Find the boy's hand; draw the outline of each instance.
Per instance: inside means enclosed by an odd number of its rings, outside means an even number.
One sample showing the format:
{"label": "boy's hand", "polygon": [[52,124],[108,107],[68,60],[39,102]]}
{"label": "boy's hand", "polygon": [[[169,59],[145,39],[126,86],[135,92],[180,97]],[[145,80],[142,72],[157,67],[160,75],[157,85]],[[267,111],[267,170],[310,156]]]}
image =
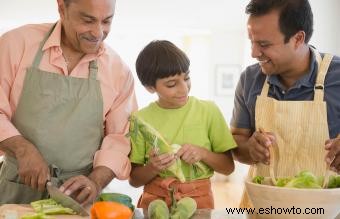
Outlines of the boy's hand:
{"label": "boy's hand", "polygon": [[152,169],[153,169],[158,173],[163,170],[167,168],[175,162],[175,157],[173,153],[166,153],[159,155],[155,149],[151,149],[149,155],[149,160],[148,165],[151,165]]}
{"label": "boy's hand", "polygon": [[176,154],[176,156],[181,158],[184,161],[189,164],[193,164],[202,160],[206,157],[207,151],[205,148],[197,146],[190,144],[183,144]]}

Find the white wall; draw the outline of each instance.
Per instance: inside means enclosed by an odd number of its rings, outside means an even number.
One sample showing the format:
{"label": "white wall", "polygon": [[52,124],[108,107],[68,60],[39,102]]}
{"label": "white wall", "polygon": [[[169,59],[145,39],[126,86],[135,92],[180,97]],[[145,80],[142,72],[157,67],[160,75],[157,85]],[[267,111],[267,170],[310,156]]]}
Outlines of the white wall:
{"label": "white wall", "polygon": [[340,0],[310,0],[311,4],[314,14],[314,33],[311,39],[311,44],[315,46],[321,51],[330,53],[340,55],[340,30],[339,26],[340,14],[339,12],[340,8]]}
{"label": "white wall", "polygon": [[[214,100],[220,107],[227,121],[230,120],[233,104],[233,94],[217,94],[216,89],[216,66],[239,66],[240,70],[253,61],[250,56],[249,44],[246,32],[246,17],[243,11],[248,0],[213,0],[209,1],[201,0],[117,0],[117,9],[112,26],[112,30],[107,41],[123,58],[134,72],[134,63],[138,53],[149,41],[156,39],[167,39],[172,41],[187,52],[191,60],[192,95],[202,98]],[[27,23],[52,22],[56,21],[58,17],[56,0],[0,0],[0,34],[9,29]],[[340,7],[340,0],[310,0],[315,18],[315,30],[311,42],[321,51],[325,51],[340,55],[340,29],[337,24],[340,19],[338,11]],[[139,105],[144,106],[156,97],[146,93],[136,77],[136,88]],[[232,178],[241,181],[245,173],[246,167],[238,165]],[[112,184],[112,190],[119,191],[121,187]],[[136,200],[139,192],[132,192],[131,194]]]}

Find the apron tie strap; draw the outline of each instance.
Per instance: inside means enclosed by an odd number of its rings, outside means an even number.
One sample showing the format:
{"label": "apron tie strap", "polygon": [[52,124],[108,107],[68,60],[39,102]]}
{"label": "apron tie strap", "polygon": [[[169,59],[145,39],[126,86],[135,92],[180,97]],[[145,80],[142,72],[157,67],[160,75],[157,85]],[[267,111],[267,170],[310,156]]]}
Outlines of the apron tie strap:
{"label": "apron tie strap", "polygon": [[138,202],[137,206],[143,208],[147,208],[147,207],[151,201],[161,198],[170,206],[171,204],[171,200],[170,191],[172,187],[174,190],[174,196],[177,201],[184,197],[190,197],[195,199],[199,208],[213,208],[214,204],[213,199],[211,188],[211,184],[210,179],[204,179],[183,183],[179,182],[176,178],[169,178],[163,179],[158,177],[148,184],[144,185],[144,191],[141,197]]}

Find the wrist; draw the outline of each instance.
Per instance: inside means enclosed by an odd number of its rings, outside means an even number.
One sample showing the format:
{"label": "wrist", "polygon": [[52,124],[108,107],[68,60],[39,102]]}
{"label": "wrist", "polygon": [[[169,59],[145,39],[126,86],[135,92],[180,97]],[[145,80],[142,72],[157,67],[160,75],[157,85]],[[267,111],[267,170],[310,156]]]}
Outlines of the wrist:
{"label": "wrist", "polygon": [[160,170],[153,165],[151,164],[153,163],[147,163],[145,166],[147,170],[147,172],[151,173],[151,174],[156,176],[157,175],[160,173]]}
{"label": "wrist", "polygon": [[89,174],[88,178],[92,181],[96,188],[98,193],[99,194],[102,190],[105,187],[110,183],[115,176],[112,170],[107,167],[103,166],[97,166],[99,167],[95,167],[91,173]]}
{"label": "wrist", "polygon": [[20,136],[14,136],[4,141],[3,144],[5,147],[5,152],[8,153],[18,159],[19,158],[25,156],[29,153],[30,155],[33,151],[31,150],[36,150],[36,148],[30,142],[26,140],[23,136],[19,135]]}

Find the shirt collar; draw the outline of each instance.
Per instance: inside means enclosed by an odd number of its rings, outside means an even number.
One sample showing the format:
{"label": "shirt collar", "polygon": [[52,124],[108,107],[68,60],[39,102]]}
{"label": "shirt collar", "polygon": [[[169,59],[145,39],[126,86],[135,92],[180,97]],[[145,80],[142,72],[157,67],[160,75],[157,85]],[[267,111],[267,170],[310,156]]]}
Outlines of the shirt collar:
{"label": "shirt collar", "polygon": [[[311,56],[310,57],[310,68],[309,72],[299,79],[292,88],[300,88],[301,86],[308,87],[314,87],[315,83],[315,79],[317,72],[317,63],[316,58],[314,52],[310,49]],[[278,75],[270,75],[269,74],[268,79],[269,84],[283,88],[283,86],[279,79]]]}
{"label": "shirt collar", "polygon": [[[44,51],[53,47],[59,48],[61,51],[61,27],[62,29],[61,21],[59,20],[56,25],[54,29],[44,45],[42,49],[42,51]],[[93,59],[100,56],[106,51],[104,43],[102,43],[97,53],[95,54],[89,54],[85,55],[87,56],[91,59]]]}

